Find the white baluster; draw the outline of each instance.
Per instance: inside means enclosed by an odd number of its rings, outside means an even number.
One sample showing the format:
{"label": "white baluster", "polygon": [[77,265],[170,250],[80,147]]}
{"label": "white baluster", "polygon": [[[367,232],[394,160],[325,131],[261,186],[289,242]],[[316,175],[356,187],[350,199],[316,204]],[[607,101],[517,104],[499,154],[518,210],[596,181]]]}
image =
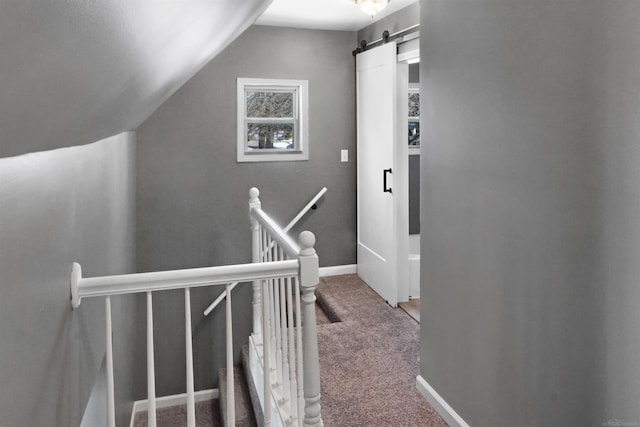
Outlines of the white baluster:
{"label": "white baluster", "polygon": [[272,389],[276,389],[280,384],[280,378],[278,374],[280,359],[278,353],[278,343],[276,339],[276,329],[277,331],[276,323],[277,313],[275,310],[275,303],[276,299],[275,294],[274,281],[272,278],[270,285],[270,318],[271,340],[271,352],[272,362],[271,367],[272,377]]}
{"label": "white baluster", "polygon": [[311,232],[305,231],[300,234],[299,239],[301,249],[299,258],[300,264],[300,277],[303,294],[303,322],[304,332],[303,336],[304,378],[304,391],[305,403],[304,426],[322,426],[320,396],[320,375],[315,310],[315,292],[318,282],[318,258],[314,249],[315,237]]}
{"label": "white baluster", "polygon": [[153,331],[153,312],[152,293],[147,291],[147,370],[148,418],[148,427],[156,427],[156,405],[155,382],[154,346]]}
{"label": "white baluster", "polygon": [[271,426],[271,407],[270,362],[270,346],[269,315],[270,311],[269,304],[269,285],[267,280],[263,280],[262,283],[263,320],[262,318],[263,328],[263,357],[264,405],[263,409],[265,426]]}
{"label": "white baluster", "polygon": [[186,356],[186,389],[187,397],[187,427],[195,427],[196,423],[195,416],[195,399],[194,382],[193,361],[192,338],[191,313],[190,292],[190,288],[185,288],[185,334]]}
{"label": "white baluster", "polygon": [[263,227],[262,230],[262,234],[263,238],[262,241],[263,245],[262,248],[262,262],[267,262],[269,253],[268,254],[269,238],[267,232]]}
{"label": "white baluster", "polygon": [[298,418],[297,392],[296,369],[295,342],[294,333],[295,329],[294,324],[292,293],[292,279],[287,277],[286,282],[287,314],[288,349],[289,371],[290,387],[289,391],[290,405],[292,413],[292,418]]}
{"label": "white baluster", "polygon": [[[260,280],[254,280],[252,284],[253,298],[253,335],[260,335],[261,331],[260,318],[261,320],[261,302],[260,297],[261,293],[260,284]],[[250,215],[250,220],[252,235],[252,262],[257,263],[261,261],[261,228],[258,221]],[[250,189],[249,193],[250,197],[249,202],[249,207],[250,211],[254,208],[261,208],[261,203],[259,199],[259,190],[255,187]]]}
{"label": "white baluster", "polygon": [[[287,321],[287,305],[286,294],[285,279],[278,279],[278,284],[280,299],[280,314],[281,335],[282,369],[283,386],[282,391],[284,401],[289,401],[290,397],[290,383],[289,372],[288,349],[288,341],[287,332],[288,328]],[[284,252],[282,248],[278,248],[278,260],[284,260]]]}
{"label": "white baluster", "polygon": [[304,373],[303,350],[303,344],[302,337],[303,333],[301,304],[300,295],[300,286],[298,277],[294,277],[295,291],[294,295],[296,307],[296,344],[297,366],[297,372],[296,376],[297,386],[297,396],[299,420],[302,421],[304,417]]}
{"label": "white baluster", "polygon": [[[278,360],[276,356],[277,352],[276,332],[275,323],[276,316],[275,311],[274,286],[274,279],[268,279],[269,310],[269,335],[270,343],[271,373],[275,374],[276,382],[276,386],[278,382],[277,372]],[[272,253],[273,241],[269,235],[267,241],[267,257],[266,262],[270,262],[273,261],[273,251]],[[271,384],[272,387],[275,384]]]}
{"label": "white baluster", "polygon": [[[283,372],[282,368],[283,364],[281,344],[282,340],[281,332],[280,303],[280,294],[279,279],[274,279],[271,287],[273,294],[273,311],[274,315],[273,318],[274,322],[273,327],[274,333],[275,347],[274,345],[275,353],[276,381],[276,386],[279,387],[283,386]],[[272,260],[277,261],[277,244],[273,245]]]}
{"label": "white baluster", "polygon": [[230,285],[227,285],[226,308],[226,356],[227,378],[227,425],[231,426],[235,426],[235,404],[234,381],[233,352],[232,314],[231,293],[231,289]]}
{"label": "white baluster", "polygon": [[114,382],[113,359],[113,345],[112,328],[111,305],[111,300],[109,295],[105,299],[106,325],[106,364],[107,386],[107,427],[115,427],[115,397]]}

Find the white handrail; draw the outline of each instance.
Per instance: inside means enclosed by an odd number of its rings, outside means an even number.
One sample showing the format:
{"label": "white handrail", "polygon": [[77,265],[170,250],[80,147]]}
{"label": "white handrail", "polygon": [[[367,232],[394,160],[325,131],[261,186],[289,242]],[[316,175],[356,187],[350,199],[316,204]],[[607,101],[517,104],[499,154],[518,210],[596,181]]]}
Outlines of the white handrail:
{"label": "white handrail", "polygon": [[[297,257],[300,251],[300,246],[290,238],[287,234],[283,232],[283,229],[276,224],[261,208],[252,208],[250,212],[252,217],[258,220],[263,229],[267,231],[271,238],[284,249],[288,256],[292,257]],[[273,246],[269,246],[270,249]]]}
{"label": "white handrail", "polygon": [[298,271],[298,260],[288,260],[265,264],[244,264],[177,270],[96,277],[88,278],[82,278],[81,266],[77,263],[73,263],[71,284],[72,292],[72,304],[74,308],[79,307],[82,298],[165,290],[214,285],[224,285],[234,282],[246,282],[266,278],[286,277],[296,275]]}
{"label": "white handrail", "polygon": [[225,299],[227,294],[229,294],[238,284],[238,282],[234,282],[229,285],[205,310],[203,314],[207,316],[214,310],[217,305],[219,305],[221,301]]}
{"label": "white handrail", "polygon": [[[317,202],[327,191],[327,187],[323,187],[300,211],[287,225],[284,229],[283,229],[285,233],[295,226],[299,221]],[[215,308],[225,298],[227,294],[227,289],[220,294],[218,298],[207,307],[204,312],[204,316],[208,316]],[[229,293],[238,283],[234,282],[229,290]]]}
{"label": "white handrail", "polygon": [[288,232],[316,203],[327,191],[327,187],[323,187],[312,199],[290,222],[284,229],[285,232]]}

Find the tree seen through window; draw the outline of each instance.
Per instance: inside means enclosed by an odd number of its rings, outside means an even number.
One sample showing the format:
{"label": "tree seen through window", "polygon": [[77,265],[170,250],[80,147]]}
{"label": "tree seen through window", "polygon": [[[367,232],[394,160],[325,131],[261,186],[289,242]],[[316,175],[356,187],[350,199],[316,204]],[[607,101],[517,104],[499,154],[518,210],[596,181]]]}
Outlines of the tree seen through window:
{"label": "tree seen through window", "polygon": [[295,145],[295,123],[296,109],[294,92],[290,90],[286,91],[279,91],[246,89],[246,99],[247,135],[248,149],[293,149]]}

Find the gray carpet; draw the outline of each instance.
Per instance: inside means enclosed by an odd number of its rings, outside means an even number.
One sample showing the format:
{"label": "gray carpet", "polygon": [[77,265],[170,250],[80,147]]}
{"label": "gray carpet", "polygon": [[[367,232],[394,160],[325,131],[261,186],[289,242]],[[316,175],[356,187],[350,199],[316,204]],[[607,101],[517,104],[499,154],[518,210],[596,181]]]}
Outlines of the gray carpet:
{"label": "gray carpet", "polygon": [[[196,402],[195,406],[196,412],[196,423],[197,427],[213,427],[222,426],[220,419],[219,403],[218,399],[200,402]],[[156,415],[157,421],[157,427],[187,427],[187,420],[186,405],[179,405],[157,409]],[[134,427],[145,427],[148,425],[147,412],[143,411],[135,414]]]}
{"label": "gray carpet", "polygon": [[419,324],[401,309],[391,307],[354,274],[322,278],[317,291],[318,303],[330,319],[340,322],[318,325],[318,338],[321,373],[322,413],[325,427],[365,426],[448,426],[445,422],[416,390],[416,378],[418,374]]}
{"label": "gray carpet", "polygon": [[[235,421],[235,426],[252,427],[257,426],[256,418],[252,406],[251,398],[249,394],[248,384],[243,366],[234,366],[234,373]],[[227,418],[226,410],[227,398],[226,388],[227,384],[226,373],[226,368],[221,370],[219,377],[220,403],[221,413],[221,420]]]}
{"label": "gray carpet", "polygon": [[[318,305],[316,309],[321,377],[322,418],[326,427],[415,427],[448,426],[417,391],[415,383],[418,372],[419,324],[400,308],[392,308],[354,274],[321,278],[317,293]],[[218,400],[197,403],[196,412],[197,426],[221,426]],[[158,426],[186,426],[185,406],[158,409]],[[146,413],[138,413],[135,420],[135,427],[146,426]],[[253,421],[235,425],[255,425]]]}

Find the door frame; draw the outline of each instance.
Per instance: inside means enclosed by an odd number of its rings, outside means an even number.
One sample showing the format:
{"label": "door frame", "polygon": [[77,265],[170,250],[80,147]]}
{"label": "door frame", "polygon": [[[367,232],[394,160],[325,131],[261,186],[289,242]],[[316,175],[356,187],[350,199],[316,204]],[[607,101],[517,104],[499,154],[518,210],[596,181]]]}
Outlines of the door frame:
{"label": "door frame", "polygon": [[398,258],[397,262],[398,274],[398,302],[408,302],[409,297],[416,298],[420,295],[412,295],[409,280],[409,186],[409,152],[407,140],[408,106],[407,96],[409,89],[409,63],[420,59],[419,44],[412,45],[410,50],[405,50],[397,55],[398,66],[397,71],[397,87],[398,99],[397,114],[398,132],[395,150],[395,166],[398,173],[396,177],[398,181],[396,187],[399,187],[398,196],[395,200],[396,218],[397,223],[395,227],[397,233],[396,237]]}
{"label": "door frame", "polygon": [[396,100],[397,104],[396,111],[396,134],[394,152],[394,163],[396,196],[394,200],[395,220],[395,239],[397,258],[396,266],[397,270],[395,275],[396,279],[397,297],[398,302],[405,302],[409,300],[410,290],[408,269],[409,243],[409,196],[408,192],[409,182],[409,166],[407,137],[408,105],[407,97],[408,91],[409,71],[408,62],[397,60],[396,65]]}

